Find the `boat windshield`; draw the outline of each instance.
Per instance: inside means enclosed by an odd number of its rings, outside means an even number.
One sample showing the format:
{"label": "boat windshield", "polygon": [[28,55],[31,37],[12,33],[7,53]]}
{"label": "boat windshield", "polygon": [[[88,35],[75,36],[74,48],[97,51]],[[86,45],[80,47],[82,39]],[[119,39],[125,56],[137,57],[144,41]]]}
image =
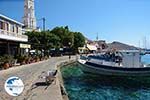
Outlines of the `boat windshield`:
{"label": "boat windshield", "polygon": [[89,55],[88,58],[90,59],[94,59],[103,60],[111,62],[118,62],[116,63],[121,62],[122,62],[122,57],[120,53],[104,53],[106,54],[96,55]]}

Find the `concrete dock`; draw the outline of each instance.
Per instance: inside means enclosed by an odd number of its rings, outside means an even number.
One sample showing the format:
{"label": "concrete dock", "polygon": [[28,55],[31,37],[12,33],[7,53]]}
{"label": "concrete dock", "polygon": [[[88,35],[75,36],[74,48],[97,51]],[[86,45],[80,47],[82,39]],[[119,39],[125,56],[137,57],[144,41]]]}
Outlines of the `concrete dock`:
{"label": "concrete dock", "polygon": [[[68,55],[63,57],[56,57],[48,59],[48,60],[35,63],[32,64],[15,67],[5,70],[0,71],[0,100],[61,100],[63,99],[61,94],[60,83],[58,77],[56,77],[56,80],[49,85],[46,85],[44,84],[45,80],[39,79],[39,77],[43,71],[47,71],[51,69],[56,69],[56,66],[63,62],[69,61]],[[12,76],[16,76],[21,78],[25,86],[25,88],[23,92],[20,96],[16,97],[13,97],[7,94],[4,88],[4,84],[7,79]],[[75,57],[72,57],[72,59],[75,59]]]}

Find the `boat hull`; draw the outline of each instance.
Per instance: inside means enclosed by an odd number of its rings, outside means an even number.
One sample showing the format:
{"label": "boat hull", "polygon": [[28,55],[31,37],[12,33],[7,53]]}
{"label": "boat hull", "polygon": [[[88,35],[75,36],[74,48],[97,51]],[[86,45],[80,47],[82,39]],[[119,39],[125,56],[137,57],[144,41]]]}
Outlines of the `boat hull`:
{"label": "boat hull", "polygon": [[137,68],[133,68],[119,67],[110,66],[106,65],[102,65],[89,62],[84,63],[84,64],[80,62],[77,62],[83,66],[81,67],[83,71],[83,72],[88,73],[103,75],[116,76],[150,76],[150,67]]}

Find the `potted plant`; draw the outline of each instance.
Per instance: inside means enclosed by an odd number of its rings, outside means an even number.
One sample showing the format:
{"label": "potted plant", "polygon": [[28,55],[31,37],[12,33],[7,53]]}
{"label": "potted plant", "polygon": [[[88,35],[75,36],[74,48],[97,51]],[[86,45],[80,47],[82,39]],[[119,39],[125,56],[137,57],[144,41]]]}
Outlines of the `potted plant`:
{"label": "potted plant", "polygon": [[48,58],[47,54],[44,58],[45,58],[46,61]]}
{"label": "potted plant", "polygon": [[3,67],[3,65],[2,56],[0,56],[0,71]]}
{"label": "potted plant", "polygon": [[35,58],[36,63],[37,62],[41,61],[40,60],[40,59],[37,55]]}
{"label": "potted plant", "polygon": [[8,69],[10,66],[11,68],[13,57],[9,55],[4,55],[1,59],[1,60],[3,63],[3,67],[4,69]]}
{"label": "potted plant", "polygon": [[18,62],[22,65],[26,64],[26,61],[24,60],[26,60],[25,57],[25,56],[20,55],[18,58]]}
{"label": "potted plant", "polygon": [[30,64],[32,59],[31,57],[26,57],[25,60],[26,60],[26,64]]}
{"label": "potted plant", "polygon": [[6,69],[8,69],[10,66],[8,61],[5,61],[3,64],[3,68]]}

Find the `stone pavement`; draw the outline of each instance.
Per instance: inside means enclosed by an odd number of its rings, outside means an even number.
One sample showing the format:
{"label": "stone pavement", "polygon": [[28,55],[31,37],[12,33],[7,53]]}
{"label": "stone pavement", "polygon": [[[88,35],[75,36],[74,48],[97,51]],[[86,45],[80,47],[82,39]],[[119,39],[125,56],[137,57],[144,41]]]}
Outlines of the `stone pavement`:
{"label": "stone pavement", "polygon": [[[34,87],[34,84],[38,82],[41,83],[45,81],[43,80],[39,80],[38,76],[44,71],[46,71],[50,69],[56,69],[56,65],[57,65],[62,62],[69,61],[68,55],[63,57],[55,57],[48,59],[50,60],[42,61],[40,62],[27,65],[19,66],[20,67],[15,67],[5,70],[0,71],[0,100],[62,100],[62,96],[61,95],[59,82],[58,78],[56,78],[56,82],[54,82],[48,86],[43,84],[39,85],[38,87]],[[7,94],[4,89],[4,84],[7,78],[11,77],[12,76],[16,76],[21,78],[24,83],[25,87],[24,91],[23,92],[20,96],[16,97],[13,97]],[[74,57],[71,58],[74,59]]]}

